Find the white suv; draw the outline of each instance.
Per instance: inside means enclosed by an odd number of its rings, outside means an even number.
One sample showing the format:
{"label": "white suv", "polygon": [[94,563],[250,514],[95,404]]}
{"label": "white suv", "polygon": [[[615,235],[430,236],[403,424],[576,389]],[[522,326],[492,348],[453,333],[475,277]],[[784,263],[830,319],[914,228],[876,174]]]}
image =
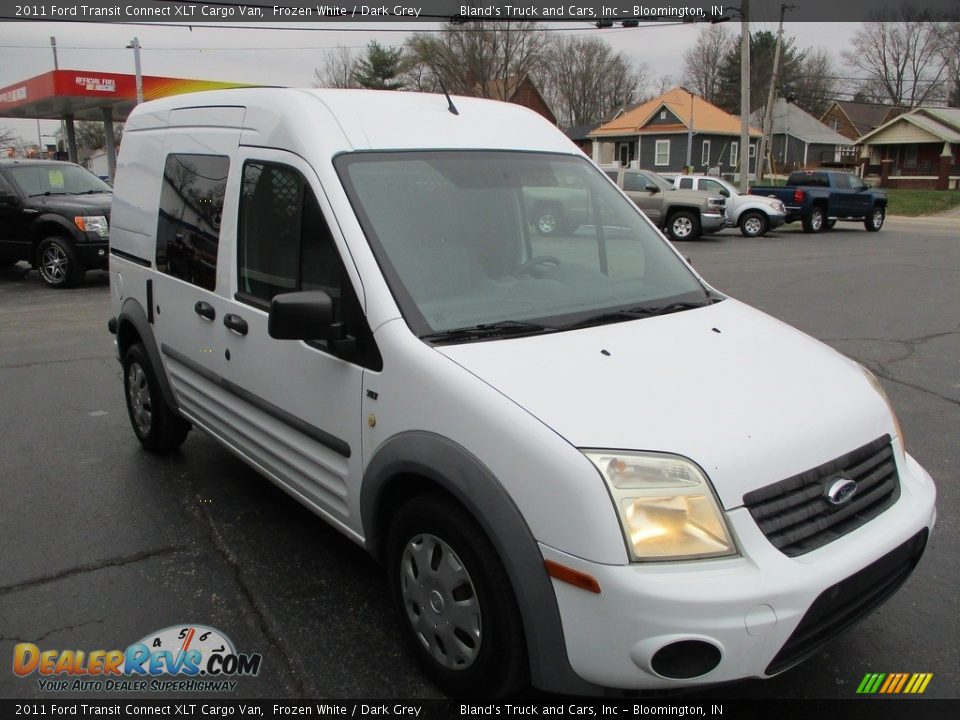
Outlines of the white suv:
{"label": "white suv", "polygon": [[[192,426],[204,431],[380,560],[405,636],[436,681],[451,694],[506,695],[525,683],[570,693],[678,687],[773,675],[797,663],[888,597],[911,574],[933,525],[935,492],[930,476],[905,452],[894,414],[875,377],[834,350],[708,286],[613,183],[554,127],[536,114],[507,103],[396,92],[248,89],[177,96],[139,105],[126,125],[116,181],[111,242],[112,321],[133,432],[146,449],[162,453],[179,446]],[[527,187],[583,187],[590,202],[583,224],[565,235],[538,235]]]}

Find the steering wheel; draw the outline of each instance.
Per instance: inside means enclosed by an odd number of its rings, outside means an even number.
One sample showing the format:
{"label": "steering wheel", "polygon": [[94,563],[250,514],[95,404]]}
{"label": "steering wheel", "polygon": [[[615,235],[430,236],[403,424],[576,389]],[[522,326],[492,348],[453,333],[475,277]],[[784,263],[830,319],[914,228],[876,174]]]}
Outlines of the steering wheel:
{"label": "steering wheel", "polygon": [[526,273],[536,276],[536,273],[532,272],[536,267],[555,267],[563,263],[560,259],[554,256],[546,255],[536,256],[518,266],[513,274],[518,275]]}

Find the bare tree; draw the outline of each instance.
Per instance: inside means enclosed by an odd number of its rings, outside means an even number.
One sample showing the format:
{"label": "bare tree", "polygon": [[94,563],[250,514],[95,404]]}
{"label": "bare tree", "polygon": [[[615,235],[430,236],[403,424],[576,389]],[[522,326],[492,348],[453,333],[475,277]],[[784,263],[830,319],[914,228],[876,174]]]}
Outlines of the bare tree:
{"label": "bare tree", "polygon": [[695,44],[684,53],[683,83],[709,102],[714,103],[718,101],[721,85],[721,68],[726,56],[734,42],[731,34],[722,25],[712,24],[703,28]]}
{"label": "bare tree", "polygon": [[819,117],[836,96],[840,88],[834,63],[828,51],[819,47],[805,51],[798,73],[791,77],[779,76],[780,95],[791,98],[798,106],[812,115]]}
{"label": "bare tree", "polygon": [[466,24],[446,24],[440,34],[414,33],[407,41],[407,53],[410,63],[407,80],[410,87],[426,90],[439,90],[440,81],[452,93],[507,100],[509,79],[518,79],[527,74],[537,75],[547,44],[546,35],[537,23],[501,21],[474,21]]}
{"label": "bare tree", "polygon": [[670,74],[662,74],[656,82],[654,93],[654,97],[656,97],[664,94],[678,84],[676,78]]}
{"label": "bare tree", "polygon": [[948,73],[944,53],[944,37],[942,24],[935,21],[927,14],[905,6],[895,11],[884,10],[873,14],[871,22],[864,23],[851,39],[851,48],[841,54],[846,63],[864,73],[866,83],[865,94],[880,95],[879,100],[899,107],[912,108],[943,98],[943,81]]}
{"label": "bare tree", "polygon": [[335,48],[324,52],[321,66],[314,71],[314,87],[343,88],[353,88],[360,87],[354,75],[358,67],[358,58],[355,52],[349,48],[339,45]]}
{"label": "bare tree", "polygon": [[12,146],[19,140],[19,136],[8,129],[0,127],[0,149],[5,151],[7,147]]}
{"label": "bare tree", "polygon": [[536,80],[541,91],[556,114],[561,127],[591,124],[602,120],[614,110],[637,101],[648,85],[650,72],[645,64],[636,65],[624,53],[616,52],[603,40],[597,37],[587,38],[567,36],[554,40],[545,55],[546,61]]}

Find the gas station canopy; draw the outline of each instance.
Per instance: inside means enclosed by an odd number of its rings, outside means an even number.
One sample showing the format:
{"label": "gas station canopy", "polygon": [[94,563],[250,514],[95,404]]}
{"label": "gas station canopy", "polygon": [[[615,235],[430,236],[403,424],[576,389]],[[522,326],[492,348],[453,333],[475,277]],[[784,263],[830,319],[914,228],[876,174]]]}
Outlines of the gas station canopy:
{"label": "gas station canopy", "polygon": [[[114,121],[124,121],[137,102],[136,76],[125,74],[70,70],[54,70],[5,87],[0,88],[0,118],[72,119],[102,121],[107,110]],[[142,83],[144,100],[197,91],[241,87],[245,84],[152,76],[142,76]]]}

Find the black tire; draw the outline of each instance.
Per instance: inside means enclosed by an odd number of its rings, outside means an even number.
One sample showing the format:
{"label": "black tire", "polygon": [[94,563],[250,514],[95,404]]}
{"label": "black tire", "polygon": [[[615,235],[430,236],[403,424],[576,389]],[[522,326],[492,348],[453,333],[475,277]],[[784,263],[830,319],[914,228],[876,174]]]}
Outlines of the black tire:
{"label": "black tire", "polygon": [[824,230],[830,230],[834,228],[837,222],[837,219],[825,219],[823,226]]}
{"label": "black tire", "polygon": [[83,278],[85,271],[78,260],[72,244],[65,237],[53,236],[42,240],[37,248],[37,261],[36,265],[42,280],[50,287],[60,289],[74,286]]}
{"label": "black tire", "polygon": [[562,210],[555,205],[539,207],[536,213],[535,228],[539,235],[550,236],[560,234],[566,224]]}
{"label": "black tire", "polygon": [[136,343],[126,351],[123,361],[123,375],[124,391],[130,422],[136,436],[146,450],[156,453],[165,453],[177,448],[184,442],[191,425],[168,406],[163,397],[156,374],[142,344]]}
{"label": "black tire", "polygon": [[764,235],[768,230],[769,226],[769,222],[766,214],[760,211],[748,211],[741,216],[739,224],[742,235],[749,238],[752,238]]}
{"label": "black tire", "polygon": [[822,207],[818,205],[814,205],[803,218],[802,222],[804,233],[818,233],[823,231],[826,218]]}
{"label": "black tire", "polygon": [[[396,512],[388,532],[385,558],[389,590],[405,638],[420,663],[439,687],[452,696],[496,698],[508,696],[528,682],[526,650],[522,621],[510,583],[496,550],[476,521],[461,506],[443,496],[427,494],[412,498]],[[446,571],[443,584],[438,579],[440,570]]]}
{"label": "black tire", "polygon": [[882,228],[885,218],[885,207],[878,205],[871,209],[871,214],[866,218],[864,220],[865,229],[870,232],[877,232]]}
{"label": "black tire", "polygon": [[698,215],[686,210],[681,210],[673,213],[669,218],[666,225],[667,232],[673,240],[696,240],[701,234],[701,229]]}

